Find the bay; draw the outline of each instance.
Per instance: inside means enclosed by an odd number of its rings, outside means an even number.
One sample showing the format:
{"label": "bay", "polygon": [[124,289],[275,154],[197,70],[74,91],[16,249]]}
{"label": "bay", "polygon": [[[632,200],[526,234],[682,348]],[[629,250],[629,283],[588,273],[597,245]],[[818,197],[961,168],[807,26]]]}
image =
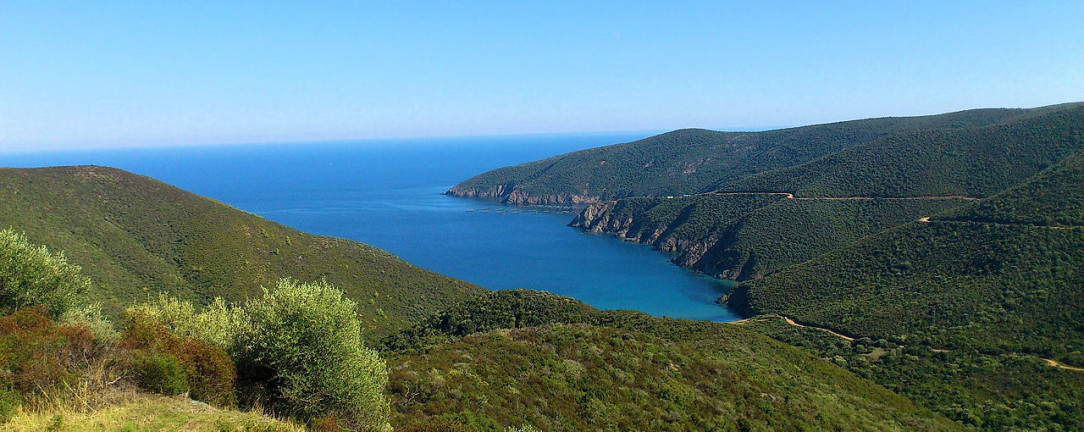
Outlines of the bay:
{"label": "bay", "polygon": [[573,216],[566,211],[515,208],[494,203],[444,196],[439,194],[460,181],[488,170],[582,149],[638,139],[648,134],[551,135],[383,140],[344,142],[261,144],[140,149],[0,154],[0,166],[24,167],[91,164],[115,167],[145,175],[309,233],[347,238],[380,247],[416,265],[492,289],[529,288],[574,297],[601,309],[633,309],[657,316],[726,321],[737,319],[736,315],[713,302],[733,284],[686,271],[668,262],[666,256],[645,246],[623,242],[606,235],[590,235],[566,226]]}

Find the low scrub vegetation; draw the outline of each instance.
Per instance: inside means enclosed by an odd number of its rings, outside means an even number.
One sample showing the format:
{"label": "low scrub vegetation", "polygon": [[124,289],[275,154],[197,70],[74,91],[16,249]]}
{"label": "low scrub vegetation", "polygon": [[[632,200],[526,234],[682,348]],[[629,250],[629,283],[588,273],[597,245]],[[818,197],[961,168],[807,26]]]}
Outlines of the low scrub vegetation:
{"label": "low scrub vegetation", "polygon": [[363,345],[356,304],[327,282],[305,283],[284,279],[261,296],[232,307],[218,299],[202,312],[189,303],[163,296],[157,302],[131,308],[125,313],[124,331],[119,335],[102,329],[112,326],[106,321],[86,316],[59,321],[81,307],[75,294],[89,283],[76,266],[66,266],[63,257],[33,246],[20,236],[0,231],[0,247],[0,275],[0,303],[9,306],[0,317],[0,420],[7,421],[18,412],[89,412],[115,402],[111,397],[134,387],[165,395],[184,395],[219,407],[258,407],[317,426],[370,431],[387,429],[388,406],[383,393],[387,375],[383,359]]}

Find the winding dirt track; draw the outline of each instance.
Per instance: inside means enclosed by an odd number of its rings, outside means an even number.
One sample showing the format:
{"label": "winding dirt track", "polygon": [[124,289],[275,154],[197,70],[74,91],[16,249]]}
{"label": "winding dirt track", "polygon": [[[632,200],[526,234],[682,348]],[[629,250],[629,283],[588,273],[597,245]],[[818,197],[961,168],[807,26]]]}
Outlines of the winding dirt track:
{"label": "winding dirt track", "polygon": [[[835,332],[829,329],[800,324],[787,317],[775,314],[766,314],[731,322],[731,324],[741,325],[748,322],[775,319],[781,319],[789,325],[800,328],[807,328],[823,332],[848,341],[854,341],[854,338]],[[1080,373],[1084,373],[1084,368],[1065,365],[1055,360],[1039,357],[1044,363],[1051,367]],[[930,352],[939,353],[949,352],[951,350],[930,348]]]}
{"label": "winding dirt track", "polygon": [[804,200],[849,201],[894,200],[898,201],[907,200],[966,200],[971,201],[983,199],[981,198],[958,195],[936,196],[895,197],[867,197],[863,196],[845,197],[795,197],[792,193],[782,192],[706,192],[697,195],[737,196],[749,196],[760,195],[783,196],[787,199]]}

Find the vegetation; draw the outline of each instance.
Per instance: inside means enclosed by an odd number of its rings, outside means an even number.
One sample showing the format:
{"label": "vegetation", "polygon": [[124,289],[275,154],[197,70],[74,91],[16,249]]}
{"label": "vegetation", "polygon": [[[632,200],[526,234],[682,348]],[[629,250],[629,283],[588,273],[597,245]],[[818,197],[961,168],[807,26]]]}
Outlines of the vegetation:
{"label": "vegetation", "polygon": [[[125,330],[118,340],[98,339],[86,324],[56,322],[58,314],[42,304],[18,308],[0,317],[0,422],[6,422],[23,407],[31,411],[60,411],[73,406],[81,413],[111,405],[110,396],[121,391],[120,386],[136,386],[150,392],[168,395],[184,395],[219,406],[233,406],[241,395],[244,407],[261,406],[306,422],[356,430],[385,430],[388,406],[383,393],[387,378],[386,366],[376,353],[363,345],[355,303],[325,281],[305,285],[284,278],[273,288],[239,306],[230,306],[217,298],[207,310],[199,313],[191,304],[163,295],[156,304],[141,305],[127,310]],[[0,246],[6,259],[0,262],[0,272],[19,287],[29,286],[49,289],[0,289],[0,304],[57,299],[53,292],[70,293],[69,281],[77,281],[79,288],[89,284],[76,267],[67,266],[60,255],[55,256],[6,231],[2,233],[9,241]],[[75,303],[69,296],[57,303],[62,311]],[[35,277],[40,273],[51,274],[65,272],[63,279]],[[26,284],[43,278],[48,284]]]}
{"label": "vegetation", "polygon": [[420,429],[426,422],[445,425],[443,430],[457,430],[454,425],[491,431],[531,424],[541,430],[685,430],[828,429],[925,430],[953,429],[957,426],[876,385],[790,347],[728,324],[656,318],[630,311],[598,311],[577,301],[545,293],[518,290],[493,292],[454,307],[391,339],[389,345],[404,349],[389,355],[392,370],[389,385],[393,406],[392,424]]}
{"label": "vegetation", "polygon": [[260,286],[270,286],[286,276],[315,281],[322,278],[339,287],[356,303],[369,337],[385,336],[478,291],[482,288],[415,267],[379,249],[347,240],[309,235],[142,176],[104,167],[66,167],[37,169],[0,169],[0,228],[10,227],[24,232],[28,240],[65,252],[68,262],[84,267],[84,273],[96,283],[87,289],[87,300],[100,303],[109,316],[118,319],[125,307],[155,298],[161,292],[198,304],[207,304],[217,297],[236,302],[261,295]]}
{"label": "vegetation", "polygon": [[737,180],[721,187],[721,191],[746,192],[792,192],[799,196],[871,197],[943,196],[958,195],[976,197],[990,196],[1034,175],[1064,158],[1084,148],[1084,104],[1074,104],[1045,109],[1042,113],[979,128],[952,130],[929,130],[891,136],[829,155],[810,162]]}
{"label": "vegetation", "polygon": [[365,347],[362,341],[355,303],[344,297],[341,291],[325,282],[305,283],[284,279],[262,296],[237,306],[228,306],[219,299],[204,311],[198,313],[191,304],[162,296],[156,304],[145,304],[131,309],[130,314],[180,335],[226,347],[237,369],[237,393],[243,406],[261,406],[274,412],[310,423],[326,422],[355,430],[382,430],[389,411],[383,392],[388,377],[385,365],[376,352]]}
{"label": "vegetation", "polygon": [[245,412],[208,406],[180,396],[169,397],[142,393],[124,394],[121,399],[99,409],[82,411],[64,408],[45,411],[28,411],[20,413],[4,425],[5,430],[16,432],[59,431],[121,431],[125,432],[148,431],[173,431],[180,430],[202,432],[302,432],[307,429],[291,422],[276,419],[253,412]]}
{"label": "vegetation", "polygon": [[7,314],[28,306],[44,305],[51,316],[56,318],[71,310],[80,307],[84,296],[91,286],[90,280],[82,275],[80,267],[69,263],[63,254],[51,254],[46,247],[32,245],[24,236],[9,230],[0,230],[0,313]]}
{"label": "vegetation", "polygon": [[356,304],[342,297],[342,292],[324,282],[305,284],[283,279],[274,290],[267,291],[262,298],[251,300],[244,305],[243,312],[248,321],[239,330],[233,345],[245,393],[276,412],[302,419],[325,417],[335,418],[354,430],[381,430],[388,415],[388,406],[383,394],[387,373],[384,363],[375,352],[362,345],[359,324],[355,315]]}
{"label": "vegetation", "polygon": [[1027,224],[1041,226],[1084,226],[1084,178],[1084,151],[1081,151],[1035,176],[986,200],[939,216],[938,220],[982,222],[1009,224]]}
{"label": "vegetation", "polygon": [[580,151],[539,161],[493,170],[460,183],[448,191],[449,195],[491,198],[513,204],[570,204],[576,202],[604,201],[636,196],[675,196],[715,190],[721,185],[750,175],[798,165],[824,156],[890,136],[913,131],[936,129],[970,129],[1047,112],[1054,107],[1030,110],[986,109],[920,117],[870,119],[760,132],[729,133],[692,129],[679,130],[633,142]]}
{"label": "vegetation", "polygon": [[743,326],[805,350],[886,387],[967,426],[993,430],[1078,430],[1084,427],[1084,415],[1080,401],[1084,399],[1084,382],[1080,373],[1053,368],[1034,356],[1012,353],[990,354],[969,350],[943,350],[915,344],[902,345],[883,339],[861,338],[850,341],[816,330],[791,326],[776,318],[753,319]]}
{"label": "vegetation", "polygon": [[597,204],[586,209],[570,224],[592,232],[612,233],[623,239],[649,244],[663,251],[676,253],[674,263],[717,277],[739,280],[761,277],[791,265],[803,262],[889,228],[962,205],[968,201],[957,199],[920,200],[871,199],[853,200],[786,199],[781,195],[760,194],[742,195],[703,194],[669,199],[647,198],[628,198],[609,204]]}
{"label": "vegetation", "polygon": [[[1020,185],[988,199],[932,218],[929,222],[914,222],[860,241],[848,247],[792,267],[767,278],[740,284],[727,301],[747,314],[778,313],[802,322],[868,340],[883,340],[893,346],[903,346],[883,362],[860,363],[851,370],[869,369],[869,377],[961,422],[992,429],[1024,427],[1079,429],[1084,423],[1084,373],[1049,367],[1040,357],[1078,366],[1084,365],[1084,281],[1084,228],[1045,227],[1047,221],[1072,221],[1073,209],[1081,193],[1076,183],[1068,183],[1079,169],[1079,156],[1074,156]],[[816,344],[808,348],[823,356],[848,356]],[[1056,197],[1055,204],[1038,204],[1035,197]],[[795,337],[772,335],[796,345]]]}

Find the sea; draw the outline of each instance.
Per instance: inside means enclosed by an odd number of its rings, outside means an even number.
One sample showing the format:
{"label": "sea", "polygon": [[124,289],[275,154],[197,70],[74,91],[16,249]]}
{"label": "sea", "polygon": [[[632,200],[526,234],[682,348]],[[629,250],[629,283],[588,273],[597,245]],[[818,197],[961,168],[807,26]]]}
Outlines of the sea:
{"label": "sea", "polygon": [[731,322],[739,317],[713,301],[732,287],[733,283],[696,274],[670,263],[670,257],[647,246],[624,242],[606,234],[589,234],[567,226],[575,214],[568,208],[519,208],[491,202],[445,196],[440,194],[459,182],[491,169],[537,160],[577,150],[635,140],[650,135],[645,133],[607,133],[318,142],[8,153],[0,152],[0,167],[28,167],[71,165],[110,166],[145,175],[305,232],[351,239],[382,248],[418,266],[492,289],[528,288],[576,298],[600,309],[632,309],[656,316]]}

